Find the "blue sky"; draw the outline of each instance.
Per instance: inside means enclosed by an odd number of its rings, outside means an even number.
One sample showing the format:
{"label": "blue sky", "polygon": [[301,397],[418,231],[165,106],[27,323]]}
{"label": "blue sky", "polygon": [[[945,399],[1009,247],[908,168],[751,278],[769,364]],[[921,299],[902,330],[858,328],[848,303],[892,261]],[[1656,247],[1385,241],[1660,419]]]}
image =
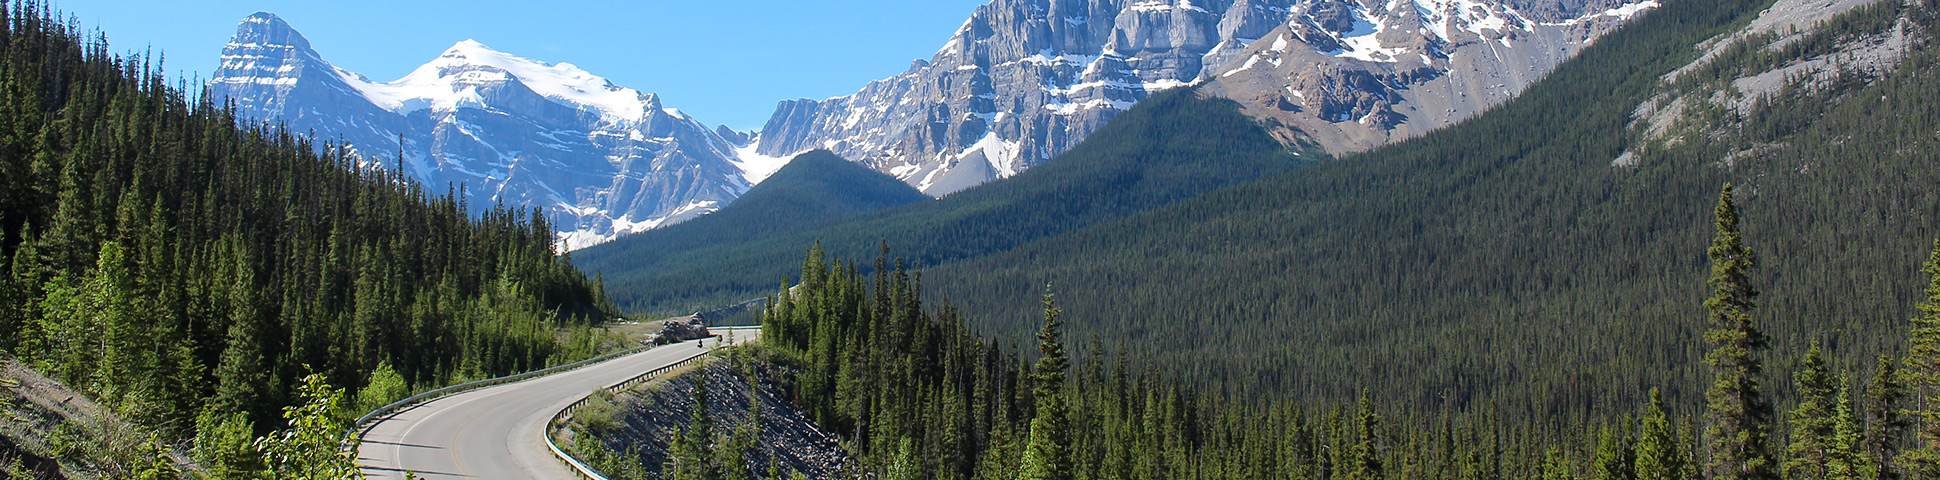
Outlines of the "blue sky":
{"label": "blue sky", "polygon": [[591,1],[575,0],[519,1],[309,0],[56,0],[54,5],[85,28],[102,30],[116,52],[140,51],[151,46],[166,55],[170,75],[208,79],[219,62],[220,51],[241,19],[259,10],[278,14],[303,33],[329,62],[382,82],[397,79],[462,39],[472,38],[501,51],[554,63],[572,63],[623,86],[661,94],[668,106],[679,108],[702,121],[747,130],[760,128],[780,100],[839,96],[854,93],[869,81],[902,73],[914,59],[929,59],[984,0],[895,0]]}

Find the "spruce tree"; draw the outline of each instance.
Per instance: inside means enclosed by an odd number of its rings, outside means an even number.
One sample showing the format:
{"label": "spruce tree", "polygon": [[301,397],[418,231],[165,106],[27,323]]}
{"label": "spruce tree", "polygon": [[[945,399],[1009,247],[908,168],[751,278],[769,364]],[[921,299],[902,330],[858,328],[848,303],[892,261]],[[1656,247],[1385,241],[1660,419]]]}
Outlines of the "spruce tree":
{"label": "spruce tree", "polygon": [[1678,439],[1665,410],[1659,389],[1651,389],[1650,402],[1641,421],[1635,452],[1634,474],[1638,480],[1672,480],[1684,478],[1686,457],[1679,447]]}
{"label": "spruce tree", "polygon": [[1062,391],[1068,366],[1061,335],[1060,313],[1048,284],[1043,300],[1044,324],[1038,335],[1041,358],[1036,365],[1032,378],[1036,383],[1033,394],[1037,408],[1036,415],[1030,423],[1030,431],[1021,462],[1018,478],[1022,480],[1067,480],[1074,477],[1070,447],[1070,433],[1068,407]]}
{"label": "spruce tree", "polygon": [[1704,337],[1715,348],[1704,358],[1716,377],[1706,396],[1708,402],[1707,423],[1704,435],[1708,457],[1703,473],[1706,478],[1718,480],[1758,480],[1778,478],[1768,444],[1772,421],[1772,408],[1761,391],[1762,362],[1758,358],[1768,341],[1751,314],[1757,293],[1750,283],[1750,270],[1756,266],[1755,252],[1743,243],[1739,213],[1733,198],[1732,186],[1728,183],[1723,187],[1716,209],[1716,235],[1708,252],[1713,267],[1709,282],[1714,295],[1703,303],[1709,312],[1711,328]]}
{"label": "spruce tree", "polygon": [[1549,448],[1545,454],[1540,474],[1541,480],[1572,480],[1576,478],[1572,468],[1572,464],[1567,451],[1559,446]]}
{"label": "spruce tree", "polygon": [[712,422],[706,402],[708,397],[707,379],[703,376],[694,380],[690,389],[692,403],[688,423],[675,439],[670,458],[672,477],[677,480],[721,480],[722,470],[709,452],[716,440]]}
{"label": "spruce tree", "polygon": [[991,428],[986,445],[977,464],[974,479],[979,480],[1012,480],[1016,478],[1017,458],[1017,445],[1012,439],[1010,423],[1006,421],[999,421]]}
{"label": "spruce tree", "polygon": [[1385,467],[1382,456],[1382,428],[1380,415],[1374,411],[1368,392],[1363,390],[1360,398],[1354,431],[1357,439],[1350,452],[1350,463],[1347,467],[1349,478],[1356,480],[1374,480],[1384,478]]}
{"label": "spruce tree", "polygon": [[1792,428],[1790,441],[1786,448],[1786,460],[1783,465],[1784,477],[1794,479],[1816,479],[1827,478],[1830,455],[1836,427],[1834,415],[1836,407],[1835,391],[1839,386],[1828,372],[1819,346],[1815,343],[1801,363],[1800,370],[1794,375],[1799,404],[1790,412],[1789,419]]}
{"label": "spruce tree", "polygon": [[1831,419],[1833,433],[1827,444],[1823,478],[1830,480],[1873,480],[1880,477],[1881,471],[1878,460],[1868,449],[1853,411],[1850,392],[1841,386],[1838,391],[1835,408]]}
{"label": "spruce tree", "polygon": [[1893,355],[1880,355],[1875,370],[1875,374],[1866,389],[1864,400],[1864,439],[1868,453],[1874,459],[1878,460],[1879,478],[1883,480],[1896,480],[1901,478],[1899,467],[1892,461],[1899,455],[1900,444],[1909,423],[1901,411],[1907,392],[1895,359]]}
{"label": "spruce tree", "polygon": [[1917,315],[1914,319],[1906,365],[1905,376],[1913,402],[1905,413],[1911,417],[1916,427],[1916,444],[1898,456],[1897,461],[1905,477],[1924,480],[1940,479],[1940,240],[1935,240],[1929,259],[1922,271],[1930,276],[1924,300],[1916,305]]}
{"label": "spruce tree", "polygon": [[1627,433],[1615,427],[1605,426],[1597,433],[1597,443],[1591,461],[1588,478],[1595,480],[1632,480],[1638,478],[1633,470],[1636,456],[1634,441]]}

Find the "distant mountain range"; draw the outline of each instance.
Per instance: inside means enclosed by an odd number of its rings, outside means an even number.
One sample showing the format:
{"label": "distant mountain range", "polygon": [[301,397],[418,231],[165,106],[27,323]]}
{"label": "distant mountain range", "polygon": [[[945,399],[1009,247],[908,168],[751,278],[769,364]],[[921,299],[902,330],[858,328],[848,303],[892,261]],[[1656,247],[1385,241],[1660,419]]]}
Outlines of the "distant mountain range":
{"label": "distant mountain range", "polygon": [[462,198],[477,206],[495,202],[542,207],[553,220],[565,248],[575,249],[694,218],[725,206],[800,153],[824,149],[938,197],[1019,173],[1070,149],[1125,109],[1155,92],[1204,83],[1203,92],[1236,100],[1287,146],[1339,153],[1362,150],[1425,132],[1466,118],[1513,96],[1609,29],[1658,4],[1653,0],[997,0],[978,9],[931,60],[917,60],[905,74],[873,82],[855,94],[823,100],[784,101],[759,133],[709,127],[646,93],[619,86],[569,64],[550,65],[463,40],[401,80],[378,82],[330,64],[291,26],[268,12],[246,18],[227,48],[210,90],[252,120],[279,122],[360,154],[375,167],[402,168],[433,190],[462,185]]}
{"label": "distant mountain range", "polygon": [[244,117],[282,123],[295,132],[313,132],[321,141],[336,142],[387,169],[393,161],[433,191],[462,185],[461,197],[477,207],[497,202],[541,207],[551,216],[566,248],[584,247],[616,236],[678,222],[715,210],[733,200],[780,165],[743,163],[734,143],[685,113],[664,106],[656,95],[624,88],[568,64],[553,65],[500,52],[473,41],[461,41],[400,80],[380,83],[326,62],[302,35],[277,16],[260,12],[245,20],[224,50],[222,64],[210,86],[214,96],[234,102]]}

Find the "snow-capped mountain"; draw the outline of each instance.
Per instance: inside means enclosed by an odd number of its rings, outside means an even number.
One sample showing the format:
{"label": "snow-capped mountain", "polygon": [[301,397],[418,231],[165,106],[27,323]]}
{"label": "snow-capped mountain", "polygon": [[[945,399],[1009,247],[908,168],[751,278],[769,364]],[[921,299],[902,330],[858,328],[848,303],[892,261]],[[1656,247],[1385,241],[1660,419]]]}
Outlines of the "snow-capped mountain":
{"label": "snow-capped mountain", "polygon": [[1515,96],[1603,34],[1659,4],[1654,0],[1634,0],[1568,9],[1545,9],[1543,15],[1521,13],[1513,3],[1481,0],[1336,0],[1297,3],[1286,21],[1238,53],[1209,82],[1204,91],[1239,101],[1250,115],[1273,120],[1264,123],[1285,143],[1320,147],[1335,153],[1357,151],[1422,134],[1472,116]]}
{"label": "snow-capped mountain", "polygon": [[397,81],[377,82],[327,63],[296,30],[272,14],[258,13],[245,20],[223,52],[222,65],[210,87],[216,97],[234,102],[245,118],[282,123],[295,132],[313,132],[320,140],[337,142],[388,169],[402,152],[402,168],[433,191],[462,184],[464,199],[477,208],[502,203],[541,207],[554,222],[565,248],[579,248],[621,235],[682,221],[720,208],[780,166],[775,161],[742,163],[735,144],[684,113],[664,106],[656,95],[618,86],[570,64],[549,64],[499,52],[467,39]]}
{"label": "snow-capped mountain", "polygon": [[[824,147],[939,196],[995,178],[1007,177],[1069,149],[1120,112],[1154,92],[1216,79],[1225,85],[1216,90],[1277,109],[1304,104],[1298,98],[1285,104],[1256,94],[1296,84],[1313,89],[1316,103],[1298,110],[1348,116],[1349,123],[1381,111],[1380,128],[1406,127],[1410,133],[1448,124],[1520,90],[1599,33],[1655,3],[1641,0],[996,0],[978,9],[930,61],[916,61],[904,74],[871,83],[855,94],[827,99],[782,102],[757,139],[755,153],[774,157]],[[1489,92],[1442,115],[1412,115],[1409,97],[1392,93],[1437,78],[1458,78],[1461,85],[1441,89],[1452,95]],[[1281,133],[1291,141],[1317,142],[1336,150],[1364,149],[1370,142],[1338,142],[1333,135]],[[1370,89],[1340,92],[1341,98],[1322,103],[1324,86],[1362,84]],[[1385,95],[1389,104],[1361,106],[1352,92]],[[1354,108],[1320,106],[1354,102]],[[1440,108],[1442,103],[1424,102],[1422,108]]]}

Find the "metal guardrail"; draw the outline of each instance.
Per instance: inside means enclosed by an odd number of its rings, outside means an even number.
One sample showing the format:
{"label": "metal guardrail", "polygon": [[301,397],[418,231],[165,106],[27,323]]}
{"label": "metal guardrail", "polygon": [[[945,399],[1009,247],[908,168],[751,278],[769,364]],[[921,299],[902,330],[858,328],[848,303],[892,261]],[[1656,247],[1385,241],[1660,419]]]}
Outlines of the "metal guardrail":
{"label": "metal guardrail", "polygon": [[362,441],[363,434],[371,426],[372,421],[392,414],[411,406],[441,397],[472,390],[570,370],[655,348],[658,345],[647,345],[601,355],[577,362],[511,375],[453,385],[421,393],[376,409],[357,419],[353,424],[344,441],[346,448],[353,448]]}

